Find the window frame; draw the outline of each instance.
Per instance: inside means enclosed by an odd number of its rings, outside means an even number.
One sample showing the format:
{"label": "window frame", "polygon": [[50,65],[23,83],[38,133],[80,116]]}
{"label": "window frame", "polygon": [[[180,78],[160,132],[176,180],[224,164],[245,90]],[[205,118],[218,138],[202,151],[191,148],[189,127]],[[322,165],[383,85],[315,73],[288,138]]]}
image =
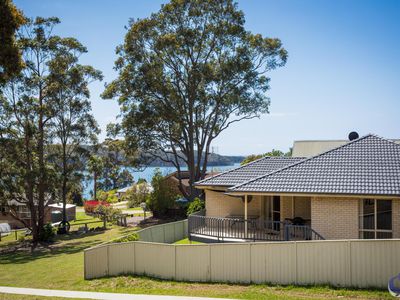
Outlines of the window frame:
{"label": "window frame", "polygon": [[[363,237],[364,232],[373,233],[374,236],[373,239],[389,239],[390,238],[380,238],[377,237],[379,233],[388,233],[391,235],[390,240],[392,237],[393,239],[393,201],[389,199],[376,199],[364,198],[359,200],[359,206],[358,204],[359,210],[358,217],[359,227],[359,238],[362,239],[369,239]],[[390,202],[391,222],[391,229],[379,229],[377,228],[378,224],[377,201],[388,201]],[[363,219],[364,215],[364,201],[366,200],[373,201],[374,209],[374,228],[372,229],[365,229],[361,227],[361,225],[365,226],[361,220]]]}

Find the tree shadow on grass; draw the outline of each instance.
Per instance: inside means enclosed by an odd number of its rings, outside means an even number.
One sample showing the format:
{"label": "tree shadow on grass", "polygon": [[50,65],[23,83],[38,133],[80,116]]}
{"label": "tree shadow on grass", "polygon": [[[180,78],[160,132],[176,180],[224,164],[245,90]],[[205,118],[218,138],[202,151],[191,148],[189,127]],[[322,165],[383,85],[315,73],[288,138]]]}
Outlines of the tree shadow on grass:
{"label": "tree shadow on grass", "polygon": [[87,241],[83,241],[79,239],[95,236],[105,232],[91,232],[84,235],[67,235],[57,239],[57,241],[53,244],[45,245],[41,245],[36,249],[32,253],[28,248],[20,249],[15,249],[15,251],[12,251],[1,253],[0,258],[0,264],[22,264],[31,262],[40,259],[44,258],[57,256],[65,254],[73,254],[81,252],[85,249],[93,246],[104,241],[100,239],[91,239]]}

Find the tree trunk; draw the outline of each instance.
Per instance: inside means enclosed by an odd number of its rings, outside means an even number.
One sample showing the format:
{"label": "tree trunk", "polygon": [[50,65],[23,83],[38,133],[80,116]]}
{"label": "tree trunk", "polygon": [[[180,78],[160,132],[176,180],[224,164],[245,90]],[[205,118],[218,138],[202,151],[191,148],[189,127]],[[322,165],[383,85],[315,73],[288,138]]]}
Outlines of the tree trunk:
{"label": "tree trunk", "polygon": [[97,200],[97,174],[95,171],[94,176],[94,187],[93,185],[94,197],[93,195],[94,200]]}
{"label": "tree trunk", "polygon": [[62,223],[65,225],[67,221],[66,205],[67,189],[67,168],[66,149],[66,144],[64,143],[62,147],[63,147],[63,174],[62,191],[63,211],[62,219]]}
{"label": "tree trunk", "polygon": [[39,172],[38,195],[37,211],[38,215],[37,229],[38,233],[43,228],[44,222],[44,211],[45,195],[46,173],[44,157],[44,112],[42,90],[41,85],[39,88],[39,116],[38,125],[39,133],[38,131],[39,136],[38,141],[38,154]]}

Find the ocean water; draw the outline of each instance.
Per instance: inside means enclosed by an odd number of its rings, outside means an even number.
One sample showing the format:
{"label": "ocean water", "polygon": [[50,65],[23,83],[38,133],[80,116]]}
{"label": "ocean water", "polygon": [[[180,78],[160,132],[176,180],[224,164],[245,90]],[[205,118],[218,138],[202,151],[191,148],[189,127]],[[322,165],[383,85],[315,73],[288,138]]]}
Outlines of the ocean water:
{"label": "ocean water", "polygon": [[[133,177],[135,182],[140,178],[146,179],[146,181],[150,183],[156,169],[160,169],[164,176],[177,170],[173,167],[148,167],[142,171],[138,171],[131,168],[127,168],[131,173]],[[224,166],[211,166],[207,167],[207,172],[214,173],[218,173],[232,169],[239,166],[241,164],[237,163],[232,165]],[[93,190],[93,179],[83,181],[83,188],[84,186],[83,195],[84,199],[91,199],[91,194]],[[182,170],[186,170],[188,168],[182,167]]]}

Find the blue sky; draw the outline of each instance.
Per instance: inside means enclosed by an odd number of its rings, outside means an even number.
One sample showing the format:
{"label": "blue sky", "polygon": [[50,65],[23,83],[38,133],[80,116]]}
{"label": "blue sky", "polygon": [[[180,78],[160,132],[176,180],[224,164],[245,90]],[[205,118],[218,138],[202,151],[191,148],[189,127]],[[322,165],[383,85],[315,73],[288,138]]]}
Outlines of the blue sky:
{"label": "blue sky", "polygon": [[[238,5],[246,15],[246,28],[254,33],[260,33],[265,36],[280,38],[289,53],[289,58],[286,66],[270,73],[271,87],[269,94],[272,103],[270,109],[271,113],[260,118],[235,124],[222,134],[213,144],[219,154],[235,155],[268,152],[271,148],[287,150],[295,140],[312,139],[344,139],[350,131],[355,130],[361,134],[374,133],[389,138],[400,138],[400,92],[400,1],[338,0],[333,1],[314,0],[271,1],[261,0],[241,0]],[[142,18],[157,10],[163,1],[81,0],[15,0],[15,4],[28,16],[58,16],[62,22],[55,30],[56,34],[77,37],[90,51],[81,58],[81,63],[90,64],[104,72],[105,80],[91,85],[93,113],[104,131],[106,124],[114,121],[119,111],[116,101],[102,100],[100,96],[105,82],[109,82],[116,77],[113,67],[115,58],[115,47],[123,41],[129,18]]]}

